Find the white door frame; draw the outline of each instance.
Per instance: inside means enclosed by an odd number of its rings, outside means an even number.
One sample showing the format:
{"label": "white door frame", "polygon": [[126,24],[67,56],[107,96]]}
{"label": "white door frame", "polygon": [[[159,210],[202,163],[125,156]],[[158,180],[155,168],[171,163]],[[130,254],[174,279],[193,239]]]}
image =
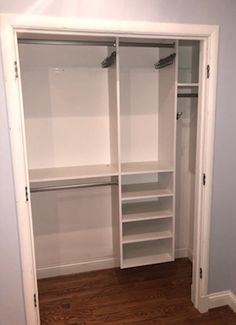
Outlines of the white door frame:
{"label": "white door frame", "polygon": [[[207,79],[206,70],[200,76],[202,86],[200,92],[201,104],[204,108],[199,116],[199,121],[197,151],[196,198],[196,203],[194,233],[193,272],[193,278],[194,294],[192,298],[195,306],[199,311],[204,312],[208,310],[208,302],[207,298],[208,287],[209,250],[211,206],[214,138],[216,93],[218,47],[219,27],[214,25],[194,25],[144,22],[99,20],[19,15],[0,15],[1,27],[1,42],[4,77],[8,114],[15,189],[20,243],[25,309],[27,325],[40,325],[38,305],[35,308],[34,295],[37,301],[37,287],[32,223],[30,197],[26,202],[25,187],[29,188],[28,170],[26,154],[22,97],[21,88],[17,40],[17,34],[23,32],[27,33],[54,34],[80,34],[140,37],[153,38],[168,38],[195,39],[202,40],[203,54],[201,58],[202,66],[205,67],[209,64],[211,68],[209,80]],[[207,183],[204,187],[202,183],[202,174],[206,174]],[[203,271],[203,276],[200,280],[199,273],[201,267]]]}

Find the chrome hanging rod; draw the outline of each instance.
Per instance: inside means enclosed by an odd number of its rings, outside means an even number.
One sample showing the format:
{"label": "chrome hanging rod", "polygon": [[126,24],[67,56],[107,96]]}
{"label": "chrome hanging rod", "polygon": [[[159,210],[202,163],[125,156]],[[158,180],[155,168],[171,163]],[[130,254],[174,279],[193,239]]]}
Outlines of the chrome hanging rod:
{"label": "chrome hanging rod", "polygon": [[94,182],[92,183],[83,183],[79,184],[63,185],[48,186],[36,187],[31,187],[30,190],[31,193],[42,192],[52,191],[63,190],[77,189],[81,188],[100,187],[107,186],[118,185],[118,183],[116,182]]}
{"label": "chrome hanging rod", "polygon": [[[65,45],[78,46],[76,45],[85,46],[107,46],[116,47],[116,43],[111,41],[84,41],[78,40],[53,40],[47,39],[49,40],[29,39],[18,39],[18,43],[21,44],[25,44],[46,45]],[[163,43],[147,42],[149,43],[142,42],[119,42],[119,46],[122,47],[143,47],[164,48],[173,48],[175,47],[175,43]]]}

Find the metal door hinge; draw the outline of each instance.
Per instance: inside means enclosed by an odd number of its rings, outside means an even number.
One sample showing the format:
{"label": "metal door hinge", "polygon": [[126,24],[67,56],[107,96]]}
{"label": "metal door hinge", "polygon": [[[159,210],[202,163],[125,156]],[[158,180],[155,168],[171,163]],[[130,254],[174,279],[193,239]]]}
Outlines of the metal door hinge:
{"label": "metal door hinge", "polygon": [[17,61],[14,61],[14,65],[15,75],[16,80],[18,77],[18,68]]}
{"label": "metal door hinge", "polygon": [[28,188],[26,185],[25,189],[25,193],[26,201],[28,202],[29,201]]}
{"label": "metal door hinge", "polygon": [[209,79],[210,75],[210,65],[208,63],[207,68],[207,79]]}
{"label": "metal door hinge", "polygon": [[200,268],[199,272],[199,276],[201,280],[203,277],[203,272],[202,268]]}
{"label": "metal door hinge", "polygon": [[176,119],[179,120],[183,114],[183,112],[177,112]]}
{"label": "metal door hinge", "polygon": [[37,297],[35,293],[33,297],[34,299],[34,305],[36,309],[37,306]]}
{"label": "metal door hinge", "polygon": [[204,172],[203,177],[203,184],[205,187],[206,183],[206,174]]}

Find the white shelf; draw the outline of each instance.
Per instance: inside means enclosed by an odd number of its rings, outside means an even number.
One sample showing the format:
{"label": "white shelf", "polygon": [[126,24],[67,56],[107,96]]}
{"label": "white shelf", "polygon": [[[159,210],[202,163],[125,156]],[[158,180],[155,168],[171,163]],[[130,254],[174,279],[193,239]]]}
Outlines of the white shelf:
{"label": "white shelf", "polygon": [[174,259],[172,252],[173,250],[172,243],[173,239],[169,238],[167,239],[156,240],[150,241],[140,242],[123,244],[123,261],[122,266],[123,268],[132,267],[151,264],[162,263],[170,261]]}
{"label": "white shelf", "polygon": [[81,179],[92,177],[102,177],[117,176],[118,172],[113,166],[109,165],[92,165],[90,166],[80,166],[64,167],[52,168],[34,169],[29,171],[29,176],[31,184],[32,183],[44,182],[55,181],[72,180]]}
{"label": "white shelf", "polygon": [[186,88],[184,87],[189,88],[193,87],[197,87],[200,85],[197,83],[178,83],[177,86],[181,88]]}
{"label": "white shelf", "polygon": [[173,195],[173,191],[168,188],[165,188],[162,184],[156,183],[144,183],[142,184],[136,184],[122,185],[122,201],[126,201],[131,200],[154,198],[161,197],[171,196]]}
{"label": "white shelf", "polygon": [[136,162],[122,163],[121,166],[121,171],[122,175],[139,174],[147,173],[162,172],[173,172],[173,166],[174,165],[169,162],[157,161],[152,161],[148,162]]}
{"label": "white shelf", "polygon": [[151,220],[139,221],[131,223],[124,223],[122,228],[122,232],[123,236],[122,241],[124,244],[131,243],[149,241],[163,239],[167,238],[171,238],[173,237],[172,230],[173,226],[172,219],[164,218],[165,219]]}
{"label": "white shelf", "polygon": [[123,244],[133,243],[140,242],[156,240],[164,239],[173,237],[171,231],[161,231],[159,232],[152,232],[140,234],[136,234],[124,235],[122,241]]}
{"label": "white shelf", "polygon": [[169,202],[169,207],[167,207],[166,203],[165,205],[158,201],[159,202],[152,202],[148,201],[150,202],[143,202],[129,203],[123,204],[122,209],[122,222],[125,223],[140,221],[145,220],[151,220],[167,218],[172,218],[173,216],[173,212],[171,208],[171,206],[172,202]]}
{"label": "white shelf", "polygon": [[145,256],[137,257],[133,257],[127,258],[123,260],[123,268],[126,268],[140,266],[155,264],[173,261],[173,257],[170,254],[166,253],[162,253],[164,254]]}

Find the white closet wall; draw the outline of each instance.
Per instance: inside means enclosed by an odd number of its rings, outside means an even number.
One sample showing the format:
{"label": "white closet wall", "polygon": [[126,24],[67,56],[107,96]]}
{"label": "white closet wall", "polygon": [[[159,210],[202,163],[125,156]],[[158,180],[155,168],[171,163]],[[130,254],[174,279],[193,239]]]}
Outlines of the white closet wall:
{"label": "white closet wall", "polygon": [[159,72],[155,70],[154,65],[159,59],[159,50],[151,48],[136,48],[122,47],[120,50],[120,85],[121,99],[120,103],[121,117],[121,163],[152,161],[158,161],[158,120],[159,98]]}
{"label": "white closet wall", "polygon": [[[110,164],[111,160],[110,147],[110,135],[108,77],[108,69],[101,69],[101,63],[108,53],[107,47],[94,46],[20,45],[20,51],[25,113],[28,154],[30,169],[71,166],[81,166],[105,164]],[[34,143],[37,137],[37,151]]]}

